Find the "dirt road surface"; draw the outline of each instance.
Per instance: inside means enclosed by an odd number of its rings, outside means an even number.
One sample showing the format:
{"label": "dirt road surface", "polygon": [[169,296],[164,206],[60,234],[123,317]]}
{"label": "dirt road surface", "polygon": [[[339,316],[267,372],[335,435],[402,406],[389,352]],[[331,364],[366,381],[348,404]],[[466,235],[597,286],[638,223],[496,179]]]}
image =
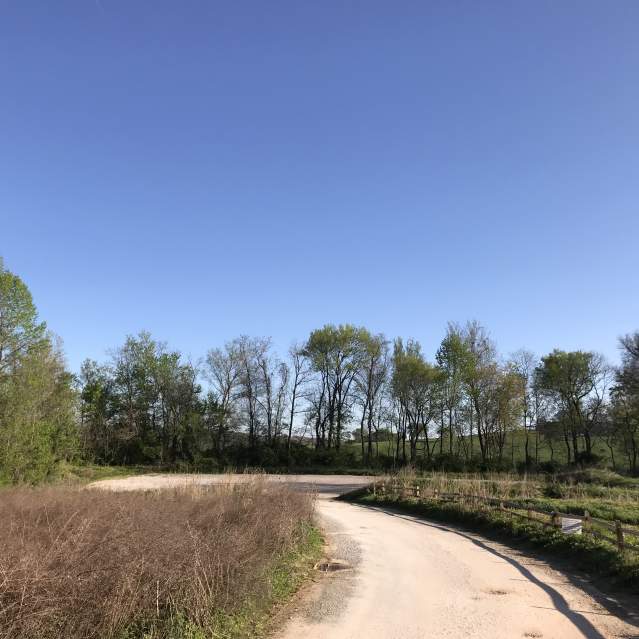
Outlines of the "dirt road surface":
{"label": "dirt road surface", "polygon": [[[188,486],[202,486],[249,481],[256,476],[251,474],[152,474],[97,481],[89,484],[89,488],[99,488],[117,491],[155,490]],[[299,490],[316,492],[321,498],[330,498],[367,485],[375,478],[366,476],[344,475],[273,475],[260,475],[258,476],[272,482],[290,484],[294,489]]]}
{"label": "dirt road surface", "polygon": [[[320,573],[288,612],[288,618],[276,639],[509,639],[519,638],[578,639],[639,638],[639,618],[625,604],[603,595],[585,580],[557,571],[540,559],[519,552],[460,529],[381,509],[334,501],[331,497],[366,483],[367,478],[340,476],[271,476],[271,481],[284,481],[301,490],[313,490],[319,493],[318,512],[326,537],[328,558],[346,566],[345,570]],[[153,489],[188,482],[208,484],[223,481],[243,481],[242,476],[199,476],[156,475],[104,481],[93,484],[114,489]]]}

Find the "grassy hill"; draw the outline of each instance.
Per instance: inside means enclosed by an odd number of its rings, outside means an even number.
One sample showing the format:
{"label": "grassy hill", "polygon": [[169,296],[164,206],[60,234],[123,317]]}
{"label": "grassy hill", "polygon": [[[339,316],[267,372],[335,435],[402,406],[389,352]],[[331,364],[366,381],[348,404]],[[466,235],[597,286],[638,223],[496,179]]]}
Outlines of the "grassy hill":
{"label": "grassy hill", "polygon": [[[565,464],[567,460],[567,451],[563,442],[554,442],[552,452],[548,443],[531,431],[529,435],[529,456],[541,463],[547,462],[552,459],[560,464]],[[521,431],[514,431],[507,434],[503,454],[504,460],[512,462],[514,467],[521,462],[525,461],[525,433]],[[608,466],[613,467],[612,456],[610,450],[602,440],[595,439],[593,443],[593,453],[602,459],[602,463]],[[373,444],[374,449],[379,455],[392,457],[395,453],[396,447],[396,436],[391,439]],[[343,445],[344,450],[354,455],[358,461],[362,459],[361,442],[352,440]],[[462,441],[453,440],[453,452],[464,455],[464,449],[471,449],[470,437],[464,437]],[[628,464],[621,450],[614,450],[615,466],[621,470],[625,470]],[[472,448],[475,456],[479,456],[480,448],[477,436],[473,436]],[[420,441],[418,445],[418,458],[425,458],[425,442]],[[439,453],[439,438],[429,440],[435,454]],[[443,444],[443,451],[445,455],[449,452],[449,440],[445,437]],[[407,455],[409,454],[407,441]]]}

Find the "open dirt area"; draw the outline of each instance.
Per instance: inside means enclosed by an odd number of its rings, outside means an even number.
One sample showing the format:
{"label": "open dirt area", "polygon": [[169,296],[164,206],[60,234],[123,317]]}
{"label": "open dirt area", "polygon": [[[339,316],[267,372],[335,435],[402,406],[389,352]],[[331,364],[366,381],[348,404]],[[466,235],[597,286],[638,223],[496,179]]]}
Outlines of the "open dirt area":
{"label": "open dirt area", "polygon": [[[99,488],[117,491],[155,490],[188,486],[202,486],[242,482],[254,479],[256,475],[248,474],[227,474],[152,474],[97,481],[88,485],[92,488]],[[365,486],[375,479],[373,477],[349,475],[277,475],[259,475],[268,481],[288,484],[297,490],[316,492],[319,497],[330,498]]]}

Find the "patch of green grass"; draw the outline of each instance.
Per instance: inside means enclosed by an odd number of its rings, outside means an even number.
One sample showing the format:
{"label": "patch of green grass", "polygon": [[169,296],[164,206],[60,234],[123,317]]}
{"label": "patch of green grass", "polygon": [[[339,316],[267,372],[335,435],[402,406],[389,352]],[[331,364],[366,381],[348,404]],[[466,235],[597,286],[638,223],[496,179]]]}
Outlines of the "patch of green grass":
{"label": "patch of green grass", "polygon": [[154,472],[154,468],[146,466],[114,466],[91,464],[78,464],[62,463],[57,466],[56,473],[51,478],[52,483],[87,483],[104,479],[109,479]]}
{"label": "patch of green grass", "polygon": [[625,491],[639,491],[639,477],[623,475],[606,468],[588,468],[584,469],[574,469],[558,473],[556,477],[556,481],[566,484],[577,484],[584,488],[590,487],[593,491],[593,496],[600,496],[597,491],[603,489],[621,493]]}
{"label": "patch of green grass", "polygon": [[[105,479],[109,479],[123,477],[148,473],[159,472],[156,467],[148,466],[109,466],[85,463],[77,464],[66,462],[60,462],[43,484],[79,485]],[[15,485],[5,478],[0,478],[0,488],[8,488]]]}
{"label": "patch of green grass", "polygon": [[[528,432],[528,455],[539,463],[548,462],[552,460],[562,465],[567,463],[567,453],[565,445],[561,442],[554,442],[552,451],[547,441],[540,436],[537,440],[535,432]],[[506,434],[503,452],[503,459],[505,463],[514,467],[525,460],[526,448],[526,433],[521,430],[515,430]],[[612,460],[609,448],[601,440],[597,439],[592,443],[592,452],[599,457],[607,465],[612,466]],[[453,454],[460,454],[464,457],[464,450],[470,451],[471,445],[471,438],[467,435],[459,440],[455,437],[453,441]],[[378,450],[380,455],[393,456],[396,449],[396,435],[390,439],[378,443]],[[361,443],[357,441],[347,441],[342,446],[342,451],[351,453],[356,460],[361,460]],[[627,469],[628,463],[622,450],[618,449],[614,452],[616,464],[623,469]],[[429,442],[434,455],[438,455],[440,451],[439,437],[433,437]],[[472,435],[472,448],[474,456],[478,456],[480,452],[480,447],[477,435]],[[425,444],[421,439],[418,445],[418,458],[425,458]],[[442,449],[443,454],[449,453],[449,437],[445,433]],[[580,441],[582,451],[585,446],[584,442]],[[377,444],[373,443],[374,452]],[[400,457],[402,446],[400,442]]]}
{"label": "patch of green grass", "polygon": [[583,516],[587,510],[592,517],[612,521],[618,520],[623,523],[630,524],[639,524],[639,503],[623,503],[593,498],[579,499],[542,498],[521,500],[522,510],[529,506],[550,513],[554,511],[561,513],[572,514]]}
{"label": "patch of green grass", "polygon": [[588,535],[567,535],[556,529],[495,510],[476,509],[459,503],[435,501],[418,501],[410,498],[396,499],[369,494],[364,490],[357,494],[351,494],[345,498],[364,504],[386,506],[433,520],[461,525],[502,541],[513,538],[568,560],[575,568],[612,581],[617,585],[628,588],[639,594],[639,554],[630,552],[619,553],[610,543],[595,539]]}

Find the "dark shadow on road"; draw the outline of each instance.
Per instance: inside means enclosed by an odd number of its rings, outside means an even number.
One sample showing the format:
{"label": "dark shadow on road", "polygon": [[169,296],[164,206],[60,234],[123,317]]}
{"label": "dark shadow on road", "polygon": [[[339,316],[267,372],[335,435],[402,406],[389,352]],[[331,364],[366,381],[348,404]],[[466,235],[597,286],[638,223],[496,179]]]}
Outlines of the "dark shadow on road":
{"label": "dark shadow on road", "polygon": [[[500,552],[480,539],[458,528],[433,522],[416,516],[403,513],[391,508],[351,502],[353,506],[376,511],[417,524],[451,533],[463,537],[475,545],[515,567],[526,580],[545,591],[551,599],[555,610],[562,614],[588,639],[609,639],[598,631],[596,627],[579,611],[572,610],[563,595],[548,584],[541,581],[523,564],[511,557]],[[637,615],[629,615],[618,606],[614,606],[615,614],[638,629]],[[588,593],[601,605],[610,610],[610,602],[588,589]],[[638,639],[639,635],[635,635],[626,639]],[[582,585],[574,584],[582,589]]]}

